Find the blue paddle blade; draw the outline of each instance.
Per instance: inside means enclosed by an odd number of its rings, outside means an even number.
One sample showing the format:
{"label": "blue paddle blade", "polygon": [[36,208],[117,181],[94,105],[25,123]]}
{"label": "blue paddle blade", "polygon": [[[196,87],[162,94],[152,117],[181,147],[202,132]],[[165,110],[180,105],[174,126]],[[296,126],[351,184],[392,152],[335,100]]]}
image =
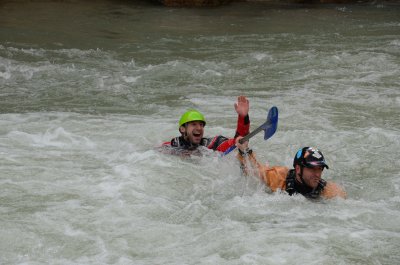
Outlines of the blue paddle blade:
{"label": "blue paddle blade", "polygon": [[266,140],[273,136],[277,129],[278,119],[278,108],[274,106],[268,111],[267,122],[263,125],[264,135],[264,140]]}

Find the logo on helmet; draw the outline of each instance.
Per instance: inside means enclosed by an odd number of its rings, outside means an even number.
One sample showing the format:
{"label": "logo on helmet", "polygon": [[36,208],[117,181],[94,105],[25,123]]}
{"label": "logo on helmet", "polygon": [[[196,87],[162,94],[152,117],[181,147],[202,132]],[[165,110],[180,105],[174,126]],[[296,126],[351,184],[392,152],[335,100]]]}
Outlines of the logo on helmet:
{"label": "logo on helmet", "polygon": [[293,166],[299,165],[305,167],[324,167],[329,168],[325,161],[324,157],[322,153],[322,152],[315,148],[311,147],[305,147],[303,148],[298,150],[298,151],[293,162]]}

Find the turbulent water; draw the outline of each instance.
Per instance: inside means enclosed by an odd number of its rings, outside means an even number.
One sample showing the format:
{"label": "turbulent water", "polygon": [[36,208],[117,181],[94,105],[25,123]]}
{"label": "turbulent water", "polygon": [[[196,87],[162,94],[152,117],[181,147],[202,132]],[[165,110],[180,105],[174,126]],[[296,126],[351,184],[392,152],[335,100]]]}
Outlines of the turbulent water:
{"label": "turbulent water", "polygon": [[[348,264],[400,264],[400,176],[399,172],[400,140],[400,6],[387,4],[306,6],[239,3],[217,8],[195,9],[168,8],[141,2],[119,1],[1,1],[0,6],[0,264]],[[318,146],[324,153],[331,169],[324,171],[324,178],[343,185],[349,199],[312,202],[301,197],[269,192],[256,177],[242,177],[234,152],[223,158],[211,152],[189,158],[182,158],[159,153],[155,147],[178,134],[177,123],[180,115],[191,107],[203,112],[207,120],[206,135],[235,135],[236,115],[233,105],[238,95],[245,95],[250,99],[252,130],[265,121],[267,110],[276,105],[280,112],[278,132],[266,142],[259,134],[249,143],[262,163],[290,166],[295,152],[300,146]]]}

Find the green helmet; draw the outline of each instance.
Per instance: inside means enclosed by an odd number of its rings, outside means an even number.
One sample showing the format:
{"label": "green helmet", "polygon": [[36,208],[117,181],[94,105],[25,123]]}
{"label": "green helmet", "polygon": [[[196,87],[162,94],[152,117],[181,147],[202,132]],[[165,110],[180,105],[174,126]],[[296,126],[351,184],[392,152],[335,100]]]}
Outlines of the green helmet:
{"label": "green helmet", "polygon": [[193,121],[200,121],[204,122],[204,127],[206,123],[204,116],[199,112],[195,110],[190,110],[186,112],[181,116],[181,117],[179,121],[179,127],[185,124],[186,123]]}

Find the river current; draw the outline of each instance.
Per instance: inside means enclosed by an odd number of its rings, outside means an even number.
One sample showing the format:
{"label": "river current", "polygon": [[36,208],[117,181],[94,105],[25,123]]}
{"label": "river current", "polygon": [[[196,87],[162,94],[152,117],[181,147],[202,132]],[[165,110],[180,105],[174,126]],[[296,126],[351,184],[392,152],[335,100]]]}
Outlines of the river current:
{"label": "river current", "polygon": [[[259,3],[237,3],[215,8],[168,8],[143,1],[0,1],[0,264],[335,264],[400,264],[400,172],[400,5],[381,3],[358,5],[283,5]],[[264,123],[269,107],[279,107],[279,123],[277,133],[266,142],[260,134],[251,139],[250,144],[260,161],[272,165],[291,165],[296,150],[303,146],[314,146],[322,150],[330,167],[322,177],[344,186],[349,198],[314,202],[301,197],[269,192],[256,177],[242,177],[234,152],[225,157],[209,152],[188,159],[159,153],[156,147],[178,135],[178,118],[189,108],[199,109],[206,117],[205,135],[233,136],[236,128],[236,115],[233,105],[239,95],[246,95],[250,101],[251,130]]]}

